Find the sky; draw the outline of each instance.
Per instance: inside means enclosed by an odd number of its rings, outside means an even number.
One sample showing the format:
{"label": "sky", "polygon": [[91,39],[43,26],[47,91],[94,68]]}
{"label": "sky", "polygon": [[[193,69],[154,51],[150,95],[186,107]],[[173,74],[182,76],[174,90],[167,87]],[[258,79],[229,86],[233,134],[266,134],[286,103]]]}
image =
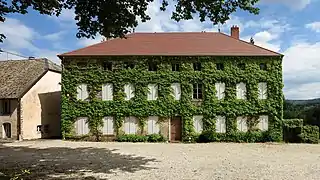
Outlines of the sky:
{"label": "sky", "polygon": [[[249,42],[250,37],[254,38],[255,44],[274,51],[279,52],[285,55],[283,61],[284,92],[286,99],[305,99],[320,98],[320,18],[317,7],[320,7],[320,0],[260,0],[257,6],[260,8],[260,15],[254,15],[243,11],[239,11],[231,15],[230,19],[224,24],[220,26],[222,32],[229,35],[231,25],[238,25],[240,28],[240,38]],[[103,38],[99,35],[94,39],[76,38],[77,28],[74,18],[74,14],[72,10],[65,10],[59,17],[43,15],[31,10],[27,15],[8,15],[6,21],[0,24],[0,32],[5,34],[7,38],[4,43],[0,44],[0,48],[8,51],[28,56],[41,57],[45,57],[59,64],[60,62],[56,55],[100,42]],[[201,23],[196,16],[193,20],[183,21],[177,23],[170,19],[173,6],[169,6],[167,11],[163,12],[159,10],[160,4],[160,0],[155,0],[155,2],[149,4],[147,12],[151,17],[151,20],[145,23],[140,23],[135,30],[137,32],[198,32],[202,31],[211,32],[217,32],[219,26],[213,26],[212,22],[206,21]],[[17,57],[1,53],[0,60],[13,59],[17,59]]]}

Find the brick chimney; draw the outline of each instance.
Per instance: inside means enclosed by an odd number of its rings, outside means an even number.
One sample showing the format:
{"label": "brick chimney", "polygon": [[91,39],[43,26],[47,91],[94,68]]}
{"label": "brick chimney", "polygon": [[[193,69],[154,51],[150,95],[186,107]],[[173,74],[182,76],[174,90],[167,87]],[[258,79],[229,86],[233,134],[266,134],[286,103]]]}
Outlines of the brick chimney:
{"label": "brick chimney", "polygon": [[239,33],[240,35],[239,28],[239,27],[235,25],[231,27],[231,37],[236,38],[234,39],[239,39]]}

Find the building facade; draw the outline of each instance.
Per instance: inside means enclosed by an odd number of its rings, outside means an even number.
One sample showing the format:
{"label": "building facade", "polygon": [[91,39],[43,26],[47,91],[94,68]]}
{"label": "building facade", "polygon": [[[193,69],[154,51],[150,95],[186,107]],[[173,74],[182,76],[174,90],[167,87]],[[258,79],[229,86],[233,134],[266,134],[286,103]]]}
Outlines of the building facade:
{"label": "building facade", "polygon": [[[60,55],[64,67],[62,79],[63,88],[62,93],[62,131],[66,137],[90,134],[97,123],[103,125],[100,129],[103,135],[112,136],[119,134],[149,134],[160,133],[170,141],[176,141],[187,140],[194,135],[205,131],[209,131],[231,137],[252,132],[262,133],[272,140],[276,141],[282,138],[281,124],[282,120],[282,55],[239,40],[237,28],[233,27],[231,36],[220,33],[138,33],[130,35],[125,39],[115,39],[72,52]],[[171,39],[172,44],[168,43]]]}

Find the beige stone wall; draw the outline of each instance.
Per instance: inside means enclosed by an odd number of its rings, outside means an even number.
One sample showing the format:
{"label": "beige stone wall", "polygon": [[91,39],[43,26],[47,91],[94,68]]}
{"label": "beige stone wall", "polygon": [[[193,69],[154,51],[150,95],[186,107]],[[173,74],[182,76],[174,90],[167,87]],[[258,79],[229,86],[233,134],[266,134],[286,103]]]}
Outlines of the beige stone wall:
{"label": "beige stone wall", "polygon": [[[0,138],[4,138],[5,137],[4,134],[3,124],[6,123],[10,123],[11,125],[11,139],[17,140],[18,138],[18,128],[17,121],[18,117],[17,113],[18,107],[17,109],[18,101],[16,100],[10,100],[10,111],[11,113],[7,115],[6,114],[2,114],[2,112],[0,112]],[[2,100],[0,100],[0,104],[2,104]]]}
{"label": "beige stone wall", "polygon": [[160,130],[160,134],[164,136],[167,140],[170,140],[169,130],[170,124],[170,118],[164,118],[166,119],[161,119],[159,122]]}
{"label": "beige stone wall", "polygon": [[[22,122],[21,126],[22,130],[22,138],[27,139],[46,138],[60,135],[60,95],[61,87],[59,84],[61,81],[61,74],[49,71],[22,97],[21,102],[22,110],[21,114]],[[42,132],[37,130],[37,126],[42,126]],[[44,132],[46,126],[48,131]]]}

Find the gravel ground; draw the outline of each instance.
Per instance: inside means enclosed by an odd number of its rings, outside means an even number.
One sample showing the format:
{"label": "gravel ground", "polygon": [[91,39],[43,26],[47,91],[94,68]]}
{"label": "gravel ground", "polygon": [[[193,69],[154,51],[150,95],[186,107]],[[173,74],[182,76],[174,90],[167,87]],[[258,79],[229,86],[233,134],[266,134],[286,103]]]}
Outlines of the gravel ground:
{"label": "gravel ground", "polygon": [[197,144],[177,144],[117,143],[73,142],[54,140],[39,140],[0,144],[0,172],[8,173],[14,170],[25,169],[29,169],[32,173],[25,179],[65,179],[69,180],[74,179],[146,179],[150,180],[155,179],[229,179],[273,179],[295,179],[299,180],[314,179],[320,179],[320,145],[294,144],[247,144],[225,143]]}

